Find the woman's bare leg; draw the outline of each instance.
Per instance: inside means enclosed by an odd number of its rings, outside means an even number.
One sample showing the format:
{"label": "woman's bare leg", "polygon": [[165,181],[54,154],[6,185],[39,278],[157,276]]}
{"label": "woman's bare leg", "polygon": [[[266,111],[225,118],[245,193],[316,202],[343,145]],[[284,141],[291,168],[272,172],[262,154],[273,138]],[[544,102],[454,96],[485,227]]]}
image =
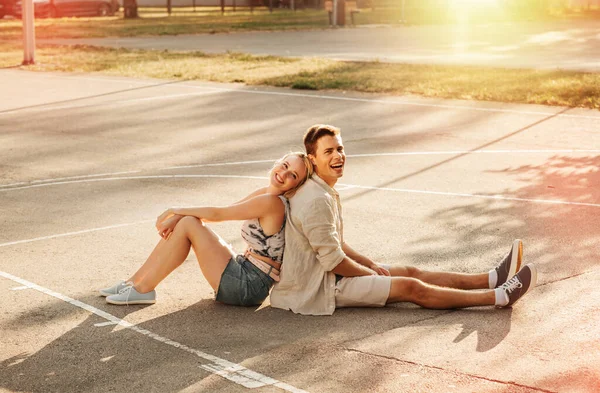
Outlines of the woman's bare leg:
{"label": "woman's bare leg", "polygon": [[229,247],[225,241],[201,221],[193,217],[188,216],[181,220],[186,220],[186,228],[188,232],[188,238],[191,242],[201,270],[203,274],[215,292],[217,292],[222,275],[230,260],[235,254]]}
{"label": "woman's bare leg", "polygon": [[404,277],[415,278],[426,283],[442,287],[461,289],[489,289],[489,273],[480,273],[474,274],[464,273],[444,272],[426,271],[410,266],[393,266],[390,270],[390,274],[395,277]]}
{"label": "woman's bare leg", "polygon": [[145,262],[132,277],[127,280],[135,285],[140,283],[147,273],[155,269],[162,264],[179,266],[187,257],[191,248],[191,244],[186,236],[182,236],[182,230],[175,234],[175,230],[168,239],[161,239]]}
{"label": "woman's bare leg", "polygon": [[161,239],[145,263],[130,279],[137,291],[143,293],[151,291],[167,276],[187,258],[191,246],[194,247],[202,272],[213,289],[217,290],[223,272],[233,254],[229,248],[225,246],[219,237],[195,217],[186,216],[178,222],[168,240]]}
{"label": "woman's bare leg", "polygon": [[440,287],[428,284],[418,279],[407,277],[393,277],[389,295],[387,303],[404,302],[411,302],[426,308],[437,309],[450,309],[478,306],[495,305],[495,294],[494,290],[489,289],[485,291],[472,291],[457,289]]}

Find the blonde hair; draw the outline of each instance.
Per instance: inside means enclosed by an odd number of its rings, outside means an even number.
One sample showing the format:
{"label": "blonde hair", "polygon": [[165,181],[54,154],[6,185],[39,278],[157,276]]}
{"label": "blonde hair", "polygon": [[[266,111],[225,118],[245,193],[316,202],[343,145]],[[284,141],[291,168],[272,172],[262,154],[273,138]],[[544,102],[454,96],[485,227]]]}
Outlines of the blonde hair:
{"label": "blonde hair", "polygon": [[287,158],[291,156],[298,156],[303,162],[305,166],[306,170],[306,174],[299,182],[295,187],[285,192],[283,196],[289,199],[293,196],[296,192],[312,175],[314,171],[313,166],[307,154],[303,152],[290,152],[283,156],[283,157],[276,161],[273,167],[274,168],[282,162]]}

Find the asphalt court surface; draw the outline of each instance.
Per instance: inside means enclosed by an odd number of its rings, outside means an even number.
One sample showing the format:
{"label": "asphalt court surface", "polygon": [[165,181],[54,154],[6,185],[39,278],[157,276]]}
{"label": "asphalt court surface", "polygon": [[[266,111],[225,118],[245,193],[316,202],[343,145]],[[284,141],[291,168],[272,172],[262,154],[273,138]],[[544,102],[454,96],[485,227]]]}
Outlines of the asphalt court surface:
{"label": "asphalt court surface", "polygon": [[[599,390],[600,271],[597,266],[600,244],[597,222],[600,205],[600,114],[595,110],[321,92],[186,82],[170,82],[69,74],[42,74],[5,70],[0,72],[0,215],[4,230],[0,232],[1,354],[0,389],[6,391],[221,391],[398,392],[402,391],[587,392]],[[95,291],[131,274],[145,259],[158,239],[152,222],[167,206],[226,204],[263,185],[272,160],[300,146],[303,130],[315,122],[340,125],[349,159],[341,186],[347,242],[379,262],[474,273],[491,269],[516,236],[525,240],[525,261],[538,263],[540,286],[512,309],[479,308],[456,311],[434,311],[402,304],[379,309],[341,309],[330,317],[308,317],[266,307],[257,310],[216,304],[193,255],[158,287],[158,303],[148,307],[109,307]],[[212,224],[212,228],[241,252],[239,222]]]}

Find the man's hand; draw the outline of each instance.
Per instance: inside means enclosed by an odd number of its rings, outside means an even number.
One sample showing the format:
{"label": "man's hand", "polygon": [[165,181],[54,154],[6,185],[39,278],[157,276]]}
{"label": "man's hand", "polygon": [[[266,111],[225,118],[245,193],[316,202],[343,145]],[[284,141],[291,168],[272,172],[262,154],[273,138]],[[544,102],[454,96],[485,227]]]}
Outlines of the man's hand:
{"label": "man's hand", "polygon": [[386,269],[374,263],[369,267],[369,268],[379,275],[384,276],[391,276],[390,272]]}
{"label": "man's hand", "polygon": [[349,257],[344,257],[344,259],[331,271],[336,274],[346,277],[368,276],[373,275],[377,275],[377,273],[371,269],[348,258]]}
{"label": "man's hand", "polygon": [[361,254],[350,247],[347,243],[342,243],[342,249],[347,256],[348,257],[353,260],[367,268],[373,271],[378,275],[385,276],[391,276],[390,272],[386,269],[380,266],[367,257]]}

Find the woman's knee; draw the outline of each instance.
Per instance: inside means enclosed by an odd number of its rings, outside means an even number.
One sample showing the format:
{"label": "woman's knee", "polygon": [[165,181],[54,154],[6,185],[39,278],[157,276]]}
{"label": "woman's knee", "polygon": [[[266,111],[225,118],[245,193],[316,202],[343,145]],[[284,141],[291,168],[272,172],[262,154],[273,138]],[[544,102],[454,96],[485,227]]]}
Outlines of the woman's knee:
{"label": "woman's knee", "polygon": [[187,233],[191,230],[192,230],[204,227],[204,226],[203,222],[199,219],[193,216],[184,216],[177,224],[175,227],[175,230],[181,230]]}

